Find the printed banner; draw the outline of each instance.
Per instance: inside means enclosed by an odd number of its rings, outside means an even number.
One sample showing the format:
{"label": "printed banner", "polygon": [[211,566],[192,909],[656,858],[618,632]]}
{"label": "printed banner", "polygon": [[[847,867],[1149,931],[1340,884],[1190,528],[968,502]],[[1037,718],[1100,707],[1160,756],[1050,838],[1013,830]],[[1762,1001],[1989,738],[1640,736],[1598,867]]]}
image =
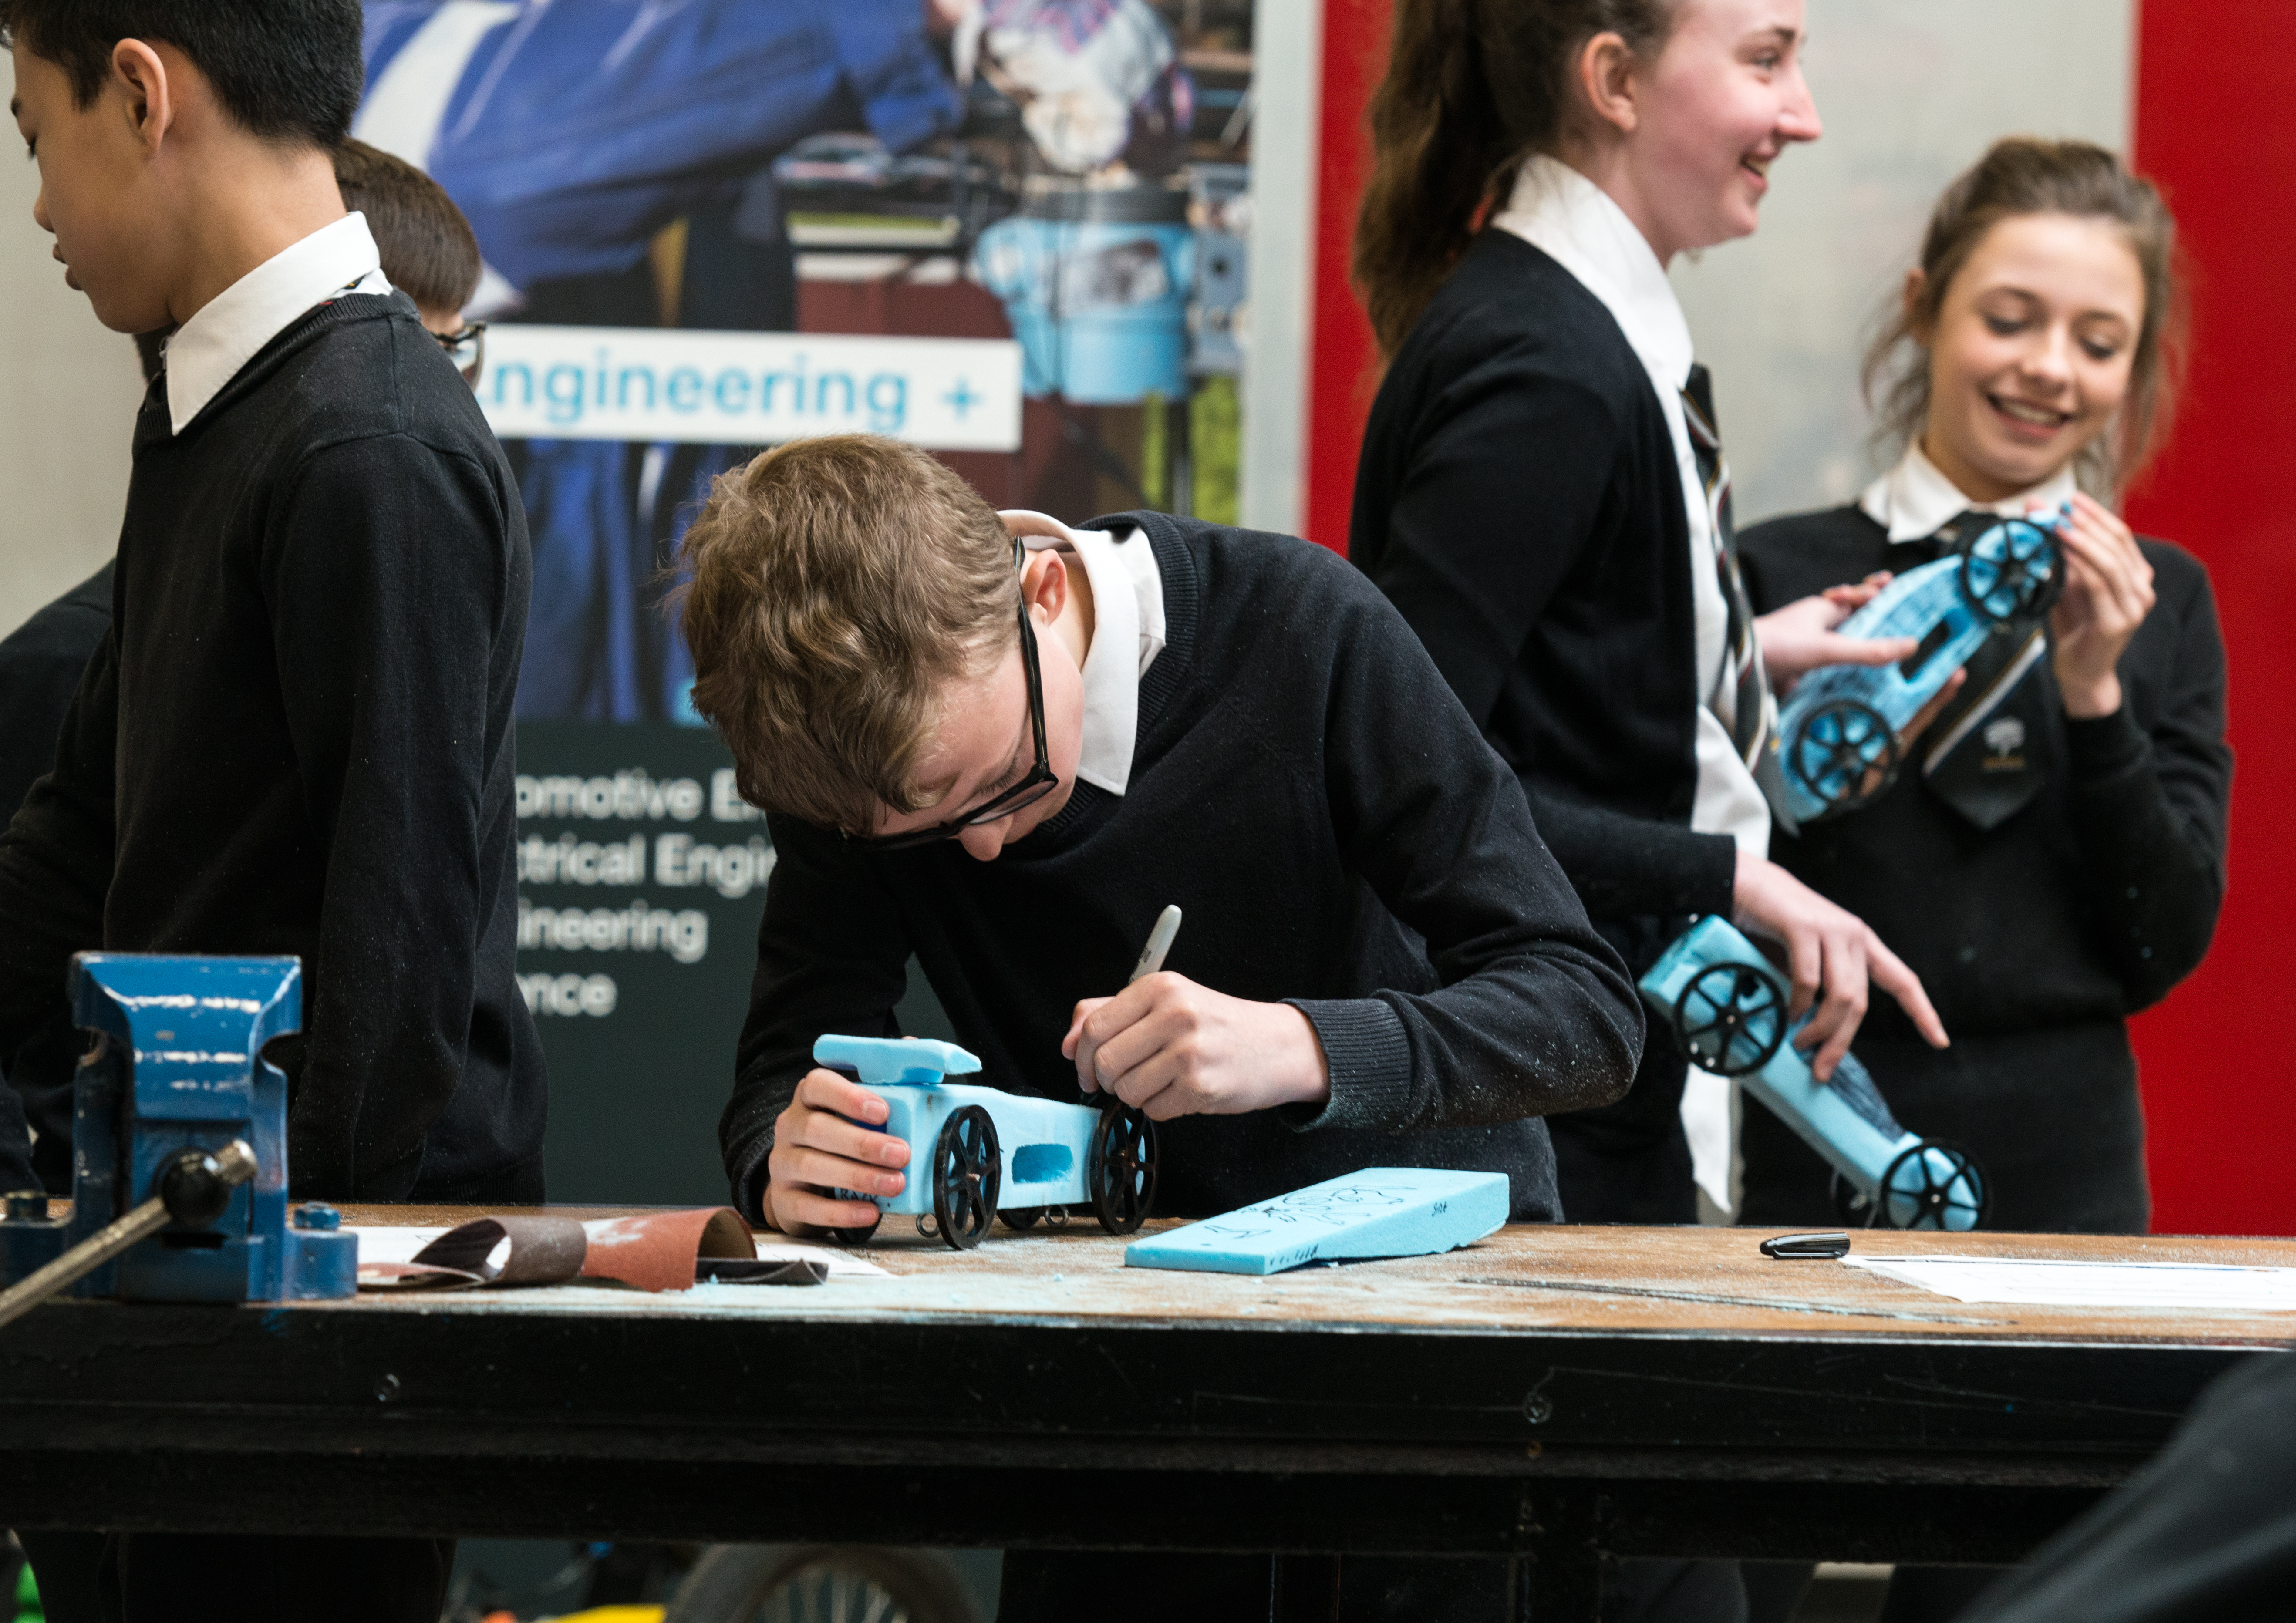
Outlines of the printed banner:
{"label": "printed banner", "polygon": [[[1255,31],[1252,0],[363,0],[367,86],[353,134],[428,173],[467,216],[483,263],[462,318],[488,324],[473,386],[517,477],[534,562],[519,696],[519,976],[550,1064],[547,1191],[554,1201],[709,1204],[726,1198],[716,1126],[730,1094],[774,856],[764,822],[734,791],[731,758],[693,706],[693,671],[671,599],[686,530],[720,480],[772,445],[831,432],[879,433],[925,448],[998,506],[1080,520],[1141,506],[1235,519],[1250,225]],[[954,1036],[920,972],[894,1013],[900,1031]],[[964,12],[972,24],[945,38],[935,22]],[[421,245],[381,242],[385,266]]]}
{"label": "printed banner", "polygon": [[1021,346],[1007,339],[906,338],[505,324],[490,331],[478,397],[496,433],[505,439],[546,438],[659,443],[767,446],[811,435],[862,431],[900,439],[936,450],[1013,452],[1021,445]]}

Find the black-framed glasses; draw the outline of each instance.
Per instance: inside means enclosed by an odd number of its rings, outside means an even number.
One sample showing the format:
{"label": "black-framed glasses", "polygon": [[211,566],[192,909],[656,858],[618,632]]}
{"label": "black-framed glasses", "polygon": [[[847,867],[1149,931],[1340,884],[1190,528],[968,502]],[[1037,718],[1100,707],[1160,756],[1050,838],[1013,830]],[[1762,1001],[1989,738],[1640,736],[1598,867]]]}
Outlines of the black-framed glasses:
{"label": "black-framed glasses", "polygon": [[[968,828],[996,822],[1042,799],[1056,786],[1058,779],[1049,762],[1038,647],[1024,594],[1019,613],[1021,641],[1035,753],[1034,767],[1016,784],[952,819],[922,829],[882,836],[849,836],[852,842],[878,851],[910,848],[958,837]],[[1015,538],[1016,568],[1025,558],[1024,545]]]}
{"label": "black-framed glasses", "polygon": [[483,322],[473,322],[453,334],[433,334],[467,382],[475,387],[482,372],[484,357],[484,340],[488,324]]}

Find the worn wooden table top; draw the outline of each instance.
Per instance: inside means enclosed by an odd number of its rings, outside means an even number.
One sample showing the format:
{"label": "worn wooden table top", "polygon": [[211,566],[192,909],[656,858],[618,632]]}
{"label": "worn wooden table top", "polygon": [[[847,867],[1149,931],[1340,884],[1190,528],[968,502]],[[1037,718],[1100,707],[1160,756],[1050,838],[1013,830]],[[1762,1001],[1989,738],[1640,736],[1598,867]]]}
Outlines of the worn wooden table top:
{"label": "worn wooden table top", "polygon": [[[1455,1253],[1247,1277],[1124,1267],[1123,1242],[1083,1221],[1060,1233],[997,1231],[975,1251],[956,1253],[892,1221],[857,1257],[884,1272],[800,1288],[710,1284],[660,1296],[603,1286],[363,1295],[351,1300],[226,1307],[73,1301],[44,1307],[0,1335],[0,1524],[730,1539],[853,1539],[857,1504],[874,1542],[1535,1553],[1547,1574],[1591,1571],[1595,1553],[2012,1561],[2145,1463],[2210,1382],[2251,1352],[2296,1342],[2296,1315],[1969,1305],[1838,1263],[1766,1260],[1751,1229],[1514,1226]],[[2296,1241],[1857,1234],[1857,1253],[2296,1266]],[[351,1222],[438,1227],[471,1212],[404,1207],[345,1209]]]}
{"label": "worn wooden table top", "polygon": [[[1840,1262],[1770,1260],[1757,1247],[1774,1230],[1513,1225],[1474,1245],[1446,1255],[1313,1267],[1263,1277],[1125,1267],[1121,1239],[1081,1218],[1062,1232],[996,1230],[966,1253],[915,1236],[906,1218],[890,1218],[869,1245],[840,1251],[886,1270],[887,1278],[840,1276],[816,1289],[714,1285],[659,1296],[595,1286],[381,1297],[368,1293],[351,1304],[306,1304],[313,1310],[731,1315],[808,1319],[914,1319],[960,1316],[1168,1323],[1347,1325],[1772,1338],[1874,1335],[2262,1346],[2296,1343],[2296,1314],[1966,1304]],[[2193,1263],[2296,1267],[2296,1240],[1906,1234],[1857,1232],[1854,1254]],[[348,1207],[348,1224],[447,1226],[479,1214],[456,1208]],[[556,1207],[565,1215],[594,1217],[622,1209]]]}

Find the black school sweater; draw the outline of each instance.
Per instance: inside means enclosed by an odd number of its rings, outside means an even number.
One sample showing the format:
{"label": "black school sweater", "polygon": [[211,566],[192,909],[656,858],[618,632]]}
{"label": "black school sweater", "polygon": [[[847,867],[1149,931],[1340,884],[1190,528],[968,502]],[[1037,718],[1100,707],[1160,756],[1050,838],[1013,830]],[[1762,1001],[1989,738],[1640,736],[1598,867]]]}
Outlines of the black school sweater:
{"label": "black school sweater", "polygon": [[1626,1090],[1640,1052],[1643,1018],[1620,961],[1595,933],[1535,830],[1521,792],[1390,604],[1339,557],[1302,542],[1137,512],[1091,523],[1137,529],[1126,545],[1153,545],[1167,609],[1168,645],[1141,678],[1138,734],[1128,792],[1119,798],[1079,781],[1061,813],[988,864],[947,842],[912,851],[873,852],[786,816],[770,820],[779,859],[767,892],[752,1000],[720,1137],[737,1204],[757,1217],[773,1129],[823,1032],[889,1036],[913,952],[990,1086],[1074,1102],[1083,1099],[1059,1047],[1078,999],[1119,991],[1157,914],[1177,902],[1186,917],[1166,968],[1242,999],[1293,1001],[1314,1023],[1331,1063],[1327,1105],[1162,1123],[1158,1210],[1168,1215],[1209,1215],[1368,1165],[1404,1164],[1505,1171],[1518,1218],[1555,1217],[1552,1153],[1539,1114],[1603,1103]]}
{"label": "black school sweater", "polygon": [[291,1048],[290,1178],[297,1195],[378,1200],[538,1195],[545,1080],[537,1039],[515,982],[513,709],[531,567],[517,489],[472,396],[404,297],[341,296],[300,318],[251,360],[180,434],[170,434],[164,380],[149,392],[135,427],[134,466],[115,576],[112,625],[72,701],[53,772],[37,783],[0,841],[0,1056],[30,1037],[77,949],[300,955],[305,975],[305,1034]]}
{"label": "black school sweater", "polygon": [[1592,915],[1638,970],[1654,959],[1686,914],[1731,910],[1735,843],[1688,827],[1696,792],[1695,614],[1682,487],[1669,430],[1646,370],[1602,301],[1552,258],[1512,234],[1492,228],[1477,237],[1395,355],[1373,407],[1357,471],[1349,554],[1404,614],[1472,717],[1521,779],[1543,834]]}
{"label": "black school sweater", "polygon": [[[2125,702],[2114,716],[2082,721],[2065,717],[2046,659],[2028,679],[2044,684],[2049,730],[2022,746],[2048,773],[2036,800],[1988,832],[1975,827],[1925,785],[1917,747],[1897,783],[1873,806],[1774,841],[1773,857],[1799,878],[1866,921],[1921,978],[1947,1029],[1957,1040],[2112,1021],[2158,1001],[2200,962],[2210,942],[2223,893],[2232,755],[2224,740],[2226,664],[2208,573],[2191,554],[2162,541],[2139,541],[2153,571],[2157,602],[2119,661]],[[1927,554],[1890,545],[1884,528],[1854,505],[1769,521],[1741,537],[1745,579],[1759,612],[1885,567],[1902,570]],[[1860,1038],[1914,1045],[1919,1038],[1894,1001],[1874,999]]]}

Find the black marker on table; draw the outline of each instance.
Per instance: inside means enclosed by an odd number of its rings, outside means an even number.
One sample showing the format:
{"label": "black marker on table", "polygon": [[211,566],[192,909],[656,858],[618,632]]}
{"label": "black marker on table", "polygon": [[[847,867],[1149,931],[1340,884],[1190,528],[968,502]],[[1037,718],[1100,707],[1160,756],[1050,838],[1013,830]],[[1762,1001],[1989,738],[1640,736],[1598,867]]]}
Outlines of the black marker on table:
{"label": "black marker on table", "polygon": [[1179,906],[1170,904],[1162,912],[1152,930],[1139,958],[1127,982],[1128,986],[1160,971],[1179,928],[1183,915]]}
{"label": "black marker on table", "polygon": [[1835,1231],[1809,1234],[1779,1235],[1762,1241],[1759,1248],[1763,1256],[1780,1260],[1836,1259],[1845,1257],[1850,1249],[1849,1236],[1846,1232]]}

